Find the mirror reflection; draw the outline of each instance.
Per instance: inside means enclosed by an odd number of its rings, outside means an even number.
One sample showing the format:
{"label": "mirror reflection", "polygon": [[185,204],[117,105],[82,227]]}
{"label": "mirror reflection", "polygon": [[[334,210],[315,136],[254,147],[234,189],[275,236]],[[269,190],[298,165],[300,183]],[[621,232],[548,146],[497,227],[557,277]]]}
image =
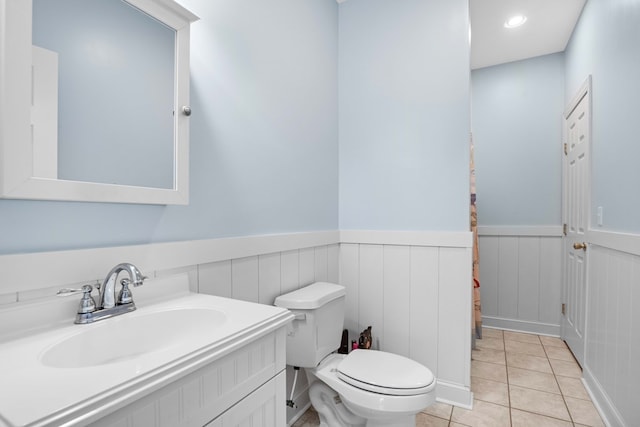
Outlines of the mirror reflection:
{"label": "mirror reflection", "polygon": [[175,180],[174,171],[175,39],[176,31],[121,0],[33,0],[34,112],[40,109],[41,114],[34,114],[34,176],[67,180],[173,189]]}

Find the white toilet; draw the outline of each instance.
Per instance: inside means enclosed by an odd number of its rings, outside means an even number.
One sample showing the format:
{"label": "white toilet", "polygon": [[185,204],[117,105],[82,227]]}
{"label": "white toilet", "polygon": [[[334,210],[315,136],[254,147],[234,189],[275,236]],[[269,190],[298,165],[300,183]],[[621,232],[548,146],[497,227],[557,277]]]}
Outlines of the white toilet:
{"label": "white toilet", "polygon": [[344,317],[345,288],[337,284],[318,282],[276,298],[275,305],[291,310],[297,316],[288,329],[286,355],[288,365],[305,368],[310,384],[309,393],[312,405],[318,412],[322,426],[379,426],[414,427],[416,414],[434,402],[436,382],[430,370],[417,362],[399,355],[373,350],[355,350],[347,355],[334,353],[340,346]]}

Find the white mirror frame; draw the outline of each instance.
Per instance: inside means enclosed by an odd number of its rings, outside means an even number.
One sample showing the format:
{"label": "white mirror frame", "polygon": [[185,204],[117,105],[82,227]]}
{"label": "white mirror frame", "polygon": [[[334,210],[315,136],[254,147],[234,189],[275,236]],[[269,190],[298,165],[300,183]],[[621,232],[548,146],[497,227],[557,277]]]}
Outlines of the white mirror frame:
{"label": "white mirror frame", "polygon": [[174,188],[167,189],[60,180],[33,176],[33,156],[31,120],[32,66],[32,0],[0,0],[0,168],[0,198],[150,204],[164,204],[187,205],[189,201],[189,119],[182,107],[189,106],[189,38],[190,24],[199,18],[172,0],[125,0],[130,4],[162,22],[176,31],[174,118]]}

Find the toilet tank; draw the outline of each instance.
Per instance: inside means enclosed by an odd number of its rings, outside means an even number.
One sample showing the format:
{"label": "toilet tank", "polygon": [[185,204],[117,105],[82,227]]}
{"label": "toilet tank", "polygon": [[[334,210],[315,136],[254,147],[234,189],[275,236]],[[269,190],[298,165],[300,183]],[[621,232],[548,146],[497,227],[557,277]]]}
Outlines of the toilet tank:
{"label": "toilet tank", "polygon": [[346,292],[344,287],[336,284],[324,282],[317,282],[300,289],[280,296],[275,299],[274,305],[288,309],[296,316],[292,323],[288,326],[286,346],[286,361],[287,365],[309,368],[316,367],[323,358],[340,347],[344,318],[344,304]]}

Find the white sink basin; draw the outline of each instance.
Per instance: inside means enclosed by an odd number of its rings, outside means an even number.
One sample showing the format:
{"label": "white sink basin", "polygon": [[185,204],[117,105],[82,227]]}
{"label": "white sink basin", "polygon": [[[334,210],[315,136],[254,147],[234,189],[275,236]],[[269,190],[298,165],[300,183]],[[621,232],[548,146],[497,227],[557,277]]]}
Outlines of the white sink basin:
{"label": "white sink basin", "polygon": [[77,326],[79,332],[45,349],[39,358],[43,365],[56,368],[80,368],[115,363],[172,347],[184,345],[206,332],[210,332],[223,326],[227,320],[227,315],[223,312],[215,309],[197,308],[180,308],[146,313],[139,315],[125,314],[107,321],[100,321],[90,325]]}

